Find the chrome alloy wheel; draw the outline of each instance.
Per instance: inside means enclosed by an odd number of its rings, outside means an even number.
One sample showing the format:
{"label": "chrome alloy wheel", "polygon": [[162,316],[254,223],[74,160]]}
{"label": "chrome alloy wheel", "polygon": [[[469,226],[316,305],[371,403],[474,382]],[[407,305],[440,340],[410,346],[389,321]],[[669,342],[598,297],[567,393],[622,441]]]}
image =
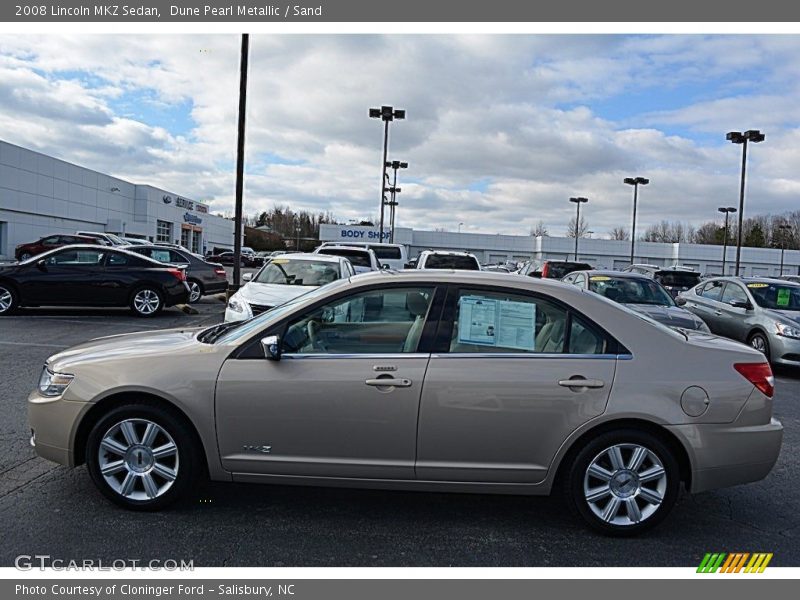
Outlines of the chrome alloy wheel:
{"label": "chrome alloy wheel", "polygon": [[4,287],[0,287],[0,313],[6,312],[11,308],[13,301],[13,297],[11,293],[8,289]]}
{"label": "chrome alloy wheel", "polygon": [[201,295],[201,289],[199,284],[194,281],[189,282],[190,295],[189,302],[194,303],[200,299]]}
{"label": "chrome alloy wheel", "polygon": [[751,346],[763,354],[766,354],[766,343],[764,337],[757,335],[752,337],[751,342]]}
{"label": "chrome alloy wheel", "polygon": [[157,293],[151,289],[146,288],[137,292],[134,297],[133,304],[136,311],[144,315],[149,315],[155,313],[159,307],[160,303],[160,299]]}
{"label": "chrome alloy wheel", "polygon": [[598,454],[590,463],[585,472],[583,488],[585,500],[593,513],[604,522],[619,526],[630,526],[643,522],[654,514],[660,506],[667,491],[667,474],[661,459],[652,451],[641,445],[630,443],[624,443],[609,447]]}
{"label": "chrome alloy wheel", "polygon": [[132,500],[150,500],[160,497],[169,490],[178,475],[179,463],[178,448],[171,435],[163,428],[152,421],[134,418],[124,420],[114,425],[103,435],[98,452],[98,463],[100,471],[109,487],[124,498]]}

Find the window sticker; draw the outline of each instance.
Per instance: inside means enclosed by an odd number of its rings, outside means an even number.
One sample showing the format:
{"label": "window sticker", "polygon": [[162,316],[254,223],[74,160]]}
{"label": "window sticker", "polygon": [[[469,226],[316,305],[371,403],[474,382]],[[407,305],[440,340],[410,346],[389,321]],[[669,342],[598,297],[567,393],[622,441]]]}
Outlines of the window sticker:
{"label": "window sticker", "polygon": [[592,281],[607,281],[611,280],[611,277],[607,276],[593,276],[589,279]]}
{"label": "window sticker", "polygon": [[463,343],[533,351],[535,347],[535,327],[536,305],[531,303],[490,299],[479,296],[465,296],[460,299],[458,330],[459,342]]}
{"label": "window sticker", "polygon": [[791,290],[788,288],[779,288],[777,296],[777,305],[783,307],[789,306],[791,297]]}
{"label": "window sticker", "polygon": [[748,283],[747,286],[749,288],[764,288],[768,287],[768,284],[764,283]]}
{"label": "window sticker", "polygon": [[289,263],[289,260],[287,259],[281,259],[277,258],[279,259],[273,259],[271,262],[274,264],[285,264]]}

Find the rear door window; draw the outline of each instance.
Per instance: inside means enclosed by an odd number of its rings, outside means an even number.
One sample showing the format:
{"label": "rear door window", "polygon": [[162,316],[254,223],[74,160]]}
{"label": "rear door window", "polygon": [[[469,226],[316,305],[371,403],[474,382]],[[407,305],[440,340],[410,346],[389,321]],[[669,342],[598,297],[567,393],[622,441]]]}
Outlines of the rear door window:
{"label": "rear door window", "polygon": [[708,283],[702,288],[701,293],[701,297],[714,301],[720,301],[721,296],[724,285],[724,282],[720,281],[713,281]]}

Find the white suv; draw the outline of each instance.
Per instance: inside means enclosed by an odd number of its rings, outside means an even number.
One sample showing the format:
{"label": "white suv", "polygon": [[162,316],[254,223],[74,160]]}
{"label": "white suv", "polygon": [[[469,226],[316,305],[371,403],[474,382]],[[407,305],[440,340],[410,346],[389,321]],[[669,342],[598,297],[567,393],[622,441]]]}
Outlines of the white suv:
{"label": "white suv", "polygon": [[[373,251],[381,266],[387,266],[396,270],[403,270],[408,260],[408,252],[406,246],[399,244],[356,242],[347,242],[346,245],[352,247],[366,248]],[[338,242],[323,242],[319,248],[324,248],[334,246],[341,246],[342,244]]]}
{"label": "white suv", "polygon": [[380,270],[381,266],[374,252],[370,249],[362,247],[346,245],[331,245],[329,246],[320,246],[314,250],[313,254],[323,254],[331,256],[338,256],[343,257],[349,260],[355,270],[356,274]]}
{"label": "white suv", "polygon": [[416,266],[417,269],[473,270],[481,270],[480,264],[477,258],[472,254],[465,252],[431,250],[427,250],[422,252],[418,258]]}

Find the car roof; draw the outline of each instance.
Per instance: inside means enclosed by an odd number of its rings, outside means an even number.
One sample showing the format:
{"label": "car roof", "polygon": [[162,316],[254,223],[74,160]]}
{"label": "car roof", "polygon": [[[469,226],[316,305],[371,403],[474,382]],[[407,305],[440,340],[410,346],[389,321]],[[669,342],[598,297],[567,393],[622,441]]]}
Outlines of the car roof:
{"label": "car roof", "polygon": [[132,251],[128,250],[123,246],[111,246],[96,244],[69,244],[54,249],[38,255],[40,257],[45,255],[49,255],[71,249],[82,249],[93,250],[100,249],[106,252],[112,251],[145,260],[152,263],[157,266],[162,267],[166,266],[169,263],[162,263],[151,258]]}
{"label": "car roof", "polygon": [[426,250],[422,252],[422,254],[433,255],[438,255],[461,256],[466,256],[470,257],[475,258],[474,254],[464,251],[437,250]]}
{"label": "car roof", "polygon": [[337,263],[347,259],[343,257],[331,255],[327,255],[323,253],[316,254],[312,253],[297,253],[293,254],[278,255],[275,259],[284,260],[293,260],[325,262]]}
{"label": "car roof", "polygon": [[795,286],[800,286],[800,283],[785,280],[774,277],[750,276],[718,276],[710,278],[704,280],[700,283],[704,284],[713,281],[728,281],[741,283],[746,285],[749,283],[762,283],[777,284]]}
{"label": "car roof", "polygon": [[[325,246],[324,248],[325,250],[338,249],[343,249],[357,251],[367,253],[374,253],[371,249],[365,247],[353,246],[341,244],[334,244],[336,245]],[[323,253],[321,249],[318,249],[320,254]]]}
{"label": "car roof", "polygon": [[652,279],[642,274],[629,272],[618,271],[607,269],[594,269],[590,270],[583,270],[575,271],[566,275],[565,277],[581,273],[591,276],[605,276],[618,278],[637,279],[652,281]]}

